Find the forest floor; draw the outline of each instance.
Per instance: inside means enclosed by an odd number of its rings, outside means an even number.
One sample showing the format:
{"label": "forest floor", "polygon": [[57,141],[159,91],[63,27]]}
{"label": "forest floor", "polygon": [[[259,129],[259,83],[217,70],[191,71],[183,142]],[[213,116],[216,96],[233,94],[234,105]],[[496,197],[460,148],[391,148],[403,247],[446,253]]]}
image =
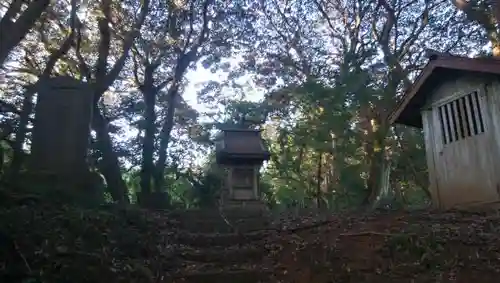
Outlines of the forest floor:
{"label": "forest floor", "polygon": [[[29,199],[24,196],[2,195],[0,205],[0,282],[48,283],[71,282],[299,282],[323,283],[330,282],[450,282],[469,283],[479,279],[481,283],[497,282],[500,275],[500,215],[496,212],[458,212],[436,213],[428,212],[346,213],[333,215],[290,217],[282,215],[255,231],[190,232],[185,224],[189,222],[182,212],[157,212],[111,207],[89,210],[41,201],[36,198]],[[266,277],[251,277],[250,270],[266,273]],[[247,273],[235,268],[237,262],[248,267]],[[255,261],[240,260],[244,251],[246,260],[255,257]],[[215,246],[224,247],[215,253]],[[195,228],[202,229],[200,220]],[[220,276],[226,272],[226,279]]]}

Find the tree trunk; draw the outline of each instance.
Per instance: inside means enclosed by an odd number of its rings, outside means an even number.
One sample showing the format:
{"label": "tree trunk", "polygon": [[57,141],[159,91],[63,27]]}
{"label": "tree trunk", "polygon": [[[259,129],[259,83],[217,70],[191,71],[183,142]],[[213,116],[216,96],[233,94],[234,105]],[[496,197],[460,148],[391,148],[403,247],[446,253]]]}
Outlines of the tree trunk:
{"label": "tree trunk", "polygon": [[24,152],[23,147],[28,130],[27,128],[29,121],[29,117],[32,112],[33,104],[32,100],[33,98],[33,92],[30,88],[24,93],[23,103],[18,128],[15,135],[15,139],[13,145],[13,157],[12,162],[10,166],[8,175],[11,180],[15,180],[21,170],[22,165],[24,160]]}
{"label": "tree trunk", "polygon": [[[26,1],[18,0],[14,0],[10,5],[5,14],[0,21],[0,65],[1,67],[10,53],[24,38],[50,4],[50,0],[32,0],[27,7],[18,18],[17,16],[21,10],[22,4]],[[14,23],[13,20],[14,18],[17,18]]]}
{"label": "tree trunk", "polygon": [[322,194],[321,190],[322,176],[322,157],[323,155],[320,151],[318,159],[317,176],[317,181],[316,196],[317,208],[319,209],[321,205],[321,198]]}
{"label": "tree trunk", "polygon": [[[173,79],[167,95],[168,103],[167,101],[168,111],[160,132],[160,145],[158,155],[159,155],[157,163],[156,162],[153,178],[155,190],[161,190],[164,183],[164,174],[167,151],[174,123],[175,110],[176,106],[175,104],[182,79],[185,73],[190,64],[198,59],[198,50],[207,39],[209,32],[209,20],[208,13],[209,7],[213,4],[214,0],[205,0],[203,4],[203,24],[201,33],[192,46],[188,52],[186,48],[184,49],[177,59],[177,65],[175,69]],[[174,38],[179,37],[176,34]]]}
{"label": "tree trunk", "polygon": [[157,90],[153,84],[153,75],[154,69],[146,67],[144,82],[144,85],[141,90],[142,91],[145,103],[144,122],[144,126],[145,130],[142,148],[142,156],[140,178],[141,193],[146,194],[152,193],[151,182],[154,172],[154,163],[153,159],[154,149],[154,142],[156,130],[155,124],[156,120],[156,115],[155,110]]}
{"label": "tree trunk", "polygon": [[130,201],[128,195],[128,189],[122,177],[120,168],[118,158],[113,148],[111,139],[107,127],[107,123],[102,115],[98,106],[94,104],[92,123],[92,127],[96,132],[97,138],[96,140],[97,146],[102,155],[102,160],[99,164],[99,169],[105,178],[111,194],[114,200],[120,203],[129,203]]}
{"label": "tree trunk", "polygon": [[369,166],[368,179],[366,184],[367,186],[367,195],[363,201],[363,205],[368,205],[374,202],[380,191],[380,185],[383,172],[383,165],[385,154],[385,139],[387,131],[385,128],[385,126],[380,124],[380,121],[376,121],[377,125],[374,125],[373,130],[371,135],[372,141],[370,141],[368,146],[367,153],[369,160]]}
{"label": "tree trunk", "polygon": [[363,204],[367,205],[373,203],[378,195],[380,191],[380,183],[382,176],[382,166],[384,154],[384,150],[380,149],[373,152],[372,156],[370,158],[370,163],[368,175],[367,186],[367,194],[363,202]]}
{"label": "tree trunk", "polygon": [[[146,194],[151,192],[151,179],[153,175],[154,169],[153,155],[154,151],[155,126],[155,122],[156,118],[154,107],[155,103],[150,101],[155,99],[150,97],[149,99],[145,99],[146,103],[145,116],[145,131],[142,149],[142,155],[140,179],[141,191]],[[149,93],[144,96],[156,96]]]}
{"label": "tree trunk", "polygon": [[168,109],[160,134],[160,138],[159,157],[155,169],[154,175],[153,177],[155,190],[161,190],[164,184],[164,174],[166,158],[167,154],[168,144],[170,140],[171,134],[174,124],[174,119],[176,106],[175,104],[178,93],[179,86],[180,82],[175,79],[168,93],[168,101],[167,105]]}

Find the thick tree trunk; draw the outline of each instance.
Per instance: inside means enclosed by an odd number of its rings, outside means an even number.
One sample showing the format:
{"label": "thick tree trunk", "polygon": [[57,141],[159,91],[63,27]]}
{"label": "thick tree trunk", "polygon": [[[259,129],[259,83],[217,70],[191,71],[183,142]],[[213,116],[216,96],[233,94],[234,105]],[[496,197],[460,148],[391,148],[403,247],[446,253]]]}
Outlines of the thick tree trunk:
{"label": "thick tree trunk", "polygon": [[[154,142],[156,130],[155,124],[156,118],[155,108],[156,92],[152,85],[146,85],[144,89],[142,90],[145,102],[145,111],[144,115],[145,121],[145,130],[143,143],[142,150],[142,158],[141,165],[140,180],[141,192],[144,194],[148,194],[152,192],[151,186],[151,182],[154,171],[154,163],[153,159],[154,147]],[[146,83],[149,80],[145,79]]]}
{"label": "thick tree trunk", "polygon": [[[101,39],[99,43],[99,54],[96,65],[94,91],[92,127],[96,131],[97,137],[96,141],[97,147],[102,155],[102,160],[98,167],[105,178],[111,194],[114,200],[120,203],[129,203],[128,189],[124,180],[123,180],[117,155],[113,148],[112,140],[109,134],[108,125],[98,106],[99,101],[104,93],[114,82],[123,68],[127,59],[135,38],[136,38],[149,10],[149,5],[150,1],[144,0],[142,5],[138,20],[126,36],[123,42],[123,51],[120,57],[116,61],[112,68],[108,71],[108,62],[111,40],[111,33],[108,19],[111,13],[111,3],[108,1],[102,1],[102,12],[107,16],[102,18],[98,25],[100,31]],[[86,75],[90,78],[90,72]],[[86,65],[85,69],[90,69]]]}
{"label": "thick tree trunk", "polygon": [[50,4],[50,0],[32,0],[27,7],[18,18],[18,15],[21,10],[22,4],[26,1],[18,0],[14,0],[10,5],[6,12],[0,21],[0,65],[1,67],[10,53],[24,38]]}
{"label": "thick tree trunk", "polygon": [[171,136],[171,132],[173,128],[174,124],[174,119],[176,107],[175,103],[177,98],[179,86],[179,81],[175,80],[168,93],[168,107],[167,114],[164,121],[160,134],[160,141],[159,154],[158,160],[155,167],[154,177],[154,186],[156,190],[160,191],[164,184],[164,173],[167,154],[168,145],[170,141]]}
{"label": "thick tree trunk", "polygon": [[384,125],[380,125],[380,121],[377,121],[378,124],[374,126],[371,135],[371,139],[372,139],[367,147],[367,154],[369,161],[369,167],[367,183],[366,182],[367,190],[367,195],[363,201],[363,205],[368,205],[374,202],[380,191],[380,187],[383,170],[383,164],[385,156],[385,139],[387,131]]}
{"label": "thick tree trunk", "polygon": [[23,147],[28,129],[29,117],[32,112],[33,104],[33,91],[29,89],[24,94],[22,110],[21,111],[19,123],[16,133],[15,138],[13,145],[13,157],[12,162],[9,169],[8,175],[11,180],[15,180],[21,170],[24,159],[25,154],[24,153]]}
{"label": "thick tree trunk", "polygon": [[99,149],[102,155],[102,160],[99,164],[99,169],[105,178],[109,189],[114,201],[121,203],[129,203],[130,201],[128,195],[128,189],[122,177],[120,168],[118,158],[113,148],[111,139],[107,127],[107,123],[102,115],[98,106],[94,104],[92,123],[92,126],[96,133],[97,137],[96,141],[98,149]]}
{"label": "thick tree trunk", "polygon": [[319,154],[317,166],[317,182],[316,187],[316,202],[318,210],[320,207],[321,209],[321,203],[322,197],[321,199],[322,193],[321,189],[322,177],[322,161],[323,153],[320,152]]}
{"label": "thick tree trunk", "polygon": [[367,186],[367,194],[364,200],[363,199],[363,204],[367,205],[373,203],[378,195],[380,191],[380,183],[382,176],[383,161],[384,155],[384,149],[377,150],[379,151],[374,151],[370,158],[370,163],[368,175]]}
{"label": "thick tree trunk", "polygon": [[[209,7],[213,4],[214,0],[205,0],[203,4],[203,22],[201,34],[195,41],[194,45],[187,52],[187,48],[184,48],[183,53],[179,55],[172,82],[167,95],[168,99],[168,111],[160,132],[160,145],[158,155],[158,160],[156,164],[153,177],[155,190],[161,191],[164,184],[164,174],[168,145],[170,141],[171,134],[174,124],[175,108],[177,108],[175,104],[182,79],[186,71],[190,64],[198,59],[198,50],[205,41],[207,40],[209,32],[209,20],[208,13]],[[178,36],[177,34],[174,38]]]}

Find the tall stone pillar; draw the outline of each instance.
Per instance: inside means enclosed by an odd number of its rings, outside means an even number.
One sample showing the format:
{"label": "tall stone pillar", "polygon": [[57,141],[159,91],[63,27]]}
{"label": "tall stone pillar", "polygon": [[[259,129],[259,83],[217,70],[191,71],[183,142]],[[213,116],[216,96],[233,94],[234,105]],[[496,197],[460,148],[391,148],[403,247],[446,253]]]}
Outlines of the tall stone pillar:
{"label": "tall stone pillar", "polygon": [[30,172],[34,173],[38,176],[42,175],[59,185],[81,188],[85,183],[89,175],[87,160],[87,155],[89,144],[93,97],[92,89],[87,83],[81,82],[73,78],[60,76],[48,79],[40,85],[37,91],[37,99],[31,150],[31,157],[29,165]]}

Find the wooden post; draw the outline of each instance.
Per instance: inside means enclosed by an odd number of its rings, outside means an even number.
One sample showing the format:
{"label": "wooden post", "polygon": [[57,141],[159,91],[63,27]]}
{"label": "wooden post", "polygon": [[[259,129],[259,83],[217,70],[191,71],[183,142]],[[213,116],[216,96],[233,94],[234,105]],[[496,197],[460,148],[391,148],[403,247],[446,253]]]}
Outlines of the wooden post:
{"label": "wooden post", "polygon": [[257,199],[259,198],[259,193],[258,188],[259,180],[258,176],[259,168],[258,166],[254,166],[253,169],[253,182],[254,198]]}
{"label": "wooden post", "polygon": [[229,195],[228,193],[229,199],[233,199],[234,198],[233,189],[233,171],[234,167],[232,166],[228,168],[227,179],[227,188],[229,191]]}

